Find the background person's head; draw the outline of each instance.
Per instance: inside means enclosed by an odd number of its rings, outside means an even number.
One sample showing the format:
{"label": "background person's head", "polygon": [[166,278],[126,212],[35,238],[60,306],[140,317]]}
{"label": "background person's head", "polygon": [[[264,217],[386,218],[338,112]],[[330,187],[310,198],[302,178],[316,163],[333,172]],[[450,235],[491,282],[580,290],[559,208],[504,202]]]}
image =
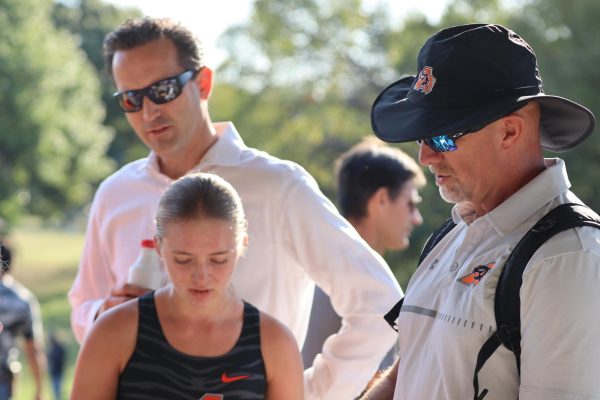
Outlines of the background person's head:
{"label": "background person's head", "polygon": [[2,242],[4,243],[0,243],[0,259],[1,263],[0,270],[0,277],[3,275],[11,272],[12,260],[12,252],[10,246],[6,243]]}
{"label": "background person's head", "polygon": [[174,286],[179,285],[195,291],[203,296],[210,292],[221,293],[228,289],[233,271],[238,258],[242,254],[247,242],[246,221],[241,201],[234,188],[223,179],[213,174],[196,173],[182,177],[171,184],[161,198],[156,216],[156,244]]}
{"label": "background person's head", "polygon": [[414,226],[422,224],[422,218],[417,207],[420,200],[417,190],[424,186],[426,181],[423,172],[414,159],[401,150],[384,144],[374,138],[370,137],[355,146],[341,156],[336,163],[336,171],[338,191],[338,205],[341,213],[358,231],[372,248],[382,254],[386,250],[403,250],[409,245],[409,238]]}

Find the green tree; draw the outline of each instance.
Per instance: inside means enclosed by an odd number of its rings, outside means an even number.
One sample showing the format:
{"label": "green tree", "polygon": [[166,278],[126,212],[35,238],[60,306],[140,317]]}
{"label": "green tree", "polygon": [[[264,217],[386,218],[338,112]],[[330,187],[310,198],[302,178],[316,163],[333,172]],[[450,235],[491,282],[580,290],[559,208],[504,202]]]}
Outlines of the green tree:
{"label": "green tree", "polygon": [[389,25],[385,9],[365,10],[360,0],[328,1],[310,0],[256,0],[250,21],[226,31],[220,42],[230,55],[220,68],[217,77],[222,84],[218,86],[211,104],[213,115],[220,119],[231,119],[235,121],[248,143],[284,158],[299,162],[315,176],[326,194],[333,196],[332,168],[334,158],[371,131],[368,111],[377,91],[392,72],[386,67],[386,51],[381,46]]}
{"label": "green tree", "polygon": [[[393,26],[388,19],[385,5],[367,12],[360,0],[284,0],[278,1],[256,0],[250,21],[227,31],[220,43],[230,56],[217,73],[218,84],[211,105],[212,114],[218,119],[234,119],[247,143],[283,158],[297,161],[316,177],[325,193],[334,200],[333,159],[371,131],[369,117],[371,104],[382,88],[403,76],[415,74],[417,53],[427,38],[444,27],[467,23],[500,23],[512,28],[528,40],[536,50],[547,91],[578,100],[596,110],[600,104],[594,95],[595,61],[600,51],[593,46],[600,31],[594,21],[600,9],[592,0],[585,0],[576,4],[554,0],[505,1],[499,0],[455,0],[449,2],[439,21],[431,21],[416,12]],[[434,184],[430,183],[423,191],[422,211],[426,222],[414,232],[411,249],[399,255],[386,256],[402,283],[406,283],[415,262],[401,262],[407,258],[414,259],[428,236],[449,215],[450,205],[441,200]],[[574,187],[584,200],[598,209],[597,187],[588,183],[600,177],[598,153],[600,139],[595,136],[577,150],[563,155],[567,160]],[[413,144],[401,144],[404,150],[416,157],[418,148]]]}
{"label": "green tree", "polygon": [[[597,41],[600,37],[600,27],[596,22],[600,13],[600,3],[590,0],[583,0],[575,2],[567,2],[555,0],[531,0],[522,2],[520,10],[513,13],[509,23],[511,27],[528,41],[535,50],[546,93],[566,97],[586,106],[593,111],[596,117],[600,116],[600,99],[597,95],[597,86],[595,82],[600,82],[600,72],[597,67],[600,56],[600,49],[597,45]],[[573,185],[573,190],[585,202],[598,212],[600,208],[600,187],[594,183],[600,181],[600,135],[596,132],[586,141],[571,151],[557,155],[566,161],[570,179]],[[553,158],[557,154],[548,154]]]}
{"label": "green tree", "polygon": [[107,111],[103,123],[115,130],[115,135],[109,147],[108,154],[119,166],[146,155],[148,151],[132,131],[123,113],[117,105],[112,96],[115,90],[112,80],[106,71],[102,53],[102,44],[105,36],[128,18],[141,17],[141,13],[138,9],[117,7],[99,0],[78,0],[67,3],[56,2],[52,14],[54,22],[58,27],[65,29],[78,38],[80,47],[85,53],[95,69],[101,84],[101,98]]}
{"label": "green tree", "polygon": [[[229,55],[217,74],[218,85],[210,104],[214,119],[230,119],[234,121],[248,144],[302,165],[316,178],[325,194],[335,202],[334,161],[338,156],[371,132],[370,111],[373,100],[383,87],[405,75],[416,73],[416,55],[422,43],[435,29],[422,15],[413,16],[396,29],[392,28],[389,10],[383,5],[368,11],[360,0],[285,0],[279,1],[257,0],[250,20],[246,23],[228,30],[219,42]],[[417,230],[412,252],[386,256],[388,261],[404,284],[415,266],[413,260],[430,230]],[[445,208],[431,228],[446,216],[448,207],[436,195],[435,204]],[[416,156],[416,145],[403,143],[403,149]]]}
{"label": "green tree", "polygon": [[100,124],[105,112],[99,100],[99,84],[94,72],[72,36],[55,29],[50,18],[51,3],[32,0],[0,0],[0,35],[3,39],[0,45],[0,85],[2,92],[0,99],[0,213],[4,218],[15,219],[25,211],[47,217],[60,217],[71,210],[81,208],[90,198],[94,182],[111,171],[112,164],[104,157],[112,132]]}

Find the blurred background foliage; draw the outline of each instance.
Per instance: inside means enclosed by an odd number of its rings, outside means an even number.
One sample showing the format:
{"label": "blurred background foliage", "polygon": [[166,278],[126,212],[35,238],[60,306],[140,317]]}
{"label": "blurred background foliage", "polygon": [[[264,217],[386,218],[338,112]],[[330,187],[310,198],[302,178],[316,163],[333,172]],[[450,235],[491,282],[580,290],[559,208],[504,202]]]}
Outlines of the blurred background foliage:
{"label": "blurred background foliage", "polygon": [[[411,14],[402,21],[392,21],[384,1],[367,9],[361,0],[255,0],[249,21],[229,28],[221,37],[218,44],[228,56],[216,67],[216,86],[209,106],[214,120],[233,120],[247,143],[284,159],[295,160],[316,177],[324,193],[335,201],[334,159],[370,132],[370,104],[383,87],[402,76],[416,73],[416,55],[425,39],[443,27],[468,22],[498,22],[513,28],[535,48],[546,91],[580,101],[596,112],[600,107],[596,87],[600,74],[596,66],[600,50],[594,43],[600,35],[600,26],[594,22],[600,14],[600,3],[590,0],[567,2],[559,0],[450,0],[440,20],[434,23],[421,14]],[[147,153],[110,97],[114,88],[104,69],[101,50],[103,36],[128,17],[141,16],[140,10],[115,7],[100,0],[76,0],[57,2],[34,0],[0,0],[0,34],[4,39],[0,44],[0,133],[3,145],[0,149],[0,215],[14,223],[26,216],[39,216],[43,221],[63,224],[85,218],[81,212],[89,202],[97,184],[113,170]],[[600,209],[598,174],[600,138],[596,134],[576,150],[560,156],[567,160],[574,189],[592,208]],[[448,216],[449,206],[441,201],[432,182],[423,192],[422,212],[426,222],[415,232],[411,249],[401,255],[386,256],[397,274],[405,267],[398,257],[413,260],[430,231]],[[416,145],[403,143],[401,147],[416,157]]]}
{"label": "blurred background foliage", "polygon": [[[450,0],[439,21],[433,22],[424,15],[415,13],[400,21],[393,21],[385,2],[367,9],[361,0],[255,0],[249,21],[227,29],[217,44],[228,54],[221,65],[214,65],[216,84],[210,104],[213,120],[233,120],[247,144],[301,164],[318,180],[324,193],[335,202],[333,163],[340,154],[370,133],[370,106],[381,89],[401,77],[416,74],[416,56],[425,39],[445,26],[474,22],[498,22],[515,30],[535,48],[546,93],[561,95],[582,103],[599,115],[600,47],[596,46],[600,38],[600,2],[593,0],[566,1],[560,0]],[[112,100],[114,88],[102,62],[101,43],[104,35],[127,18],[141,15],[140,10],[117,7],[99,0],[0,0],[0,141],[0,216],[17,228],[33,216],[47,226],[62,226],[85,221],[85,211],[99,182],[117,168],[147,153]],[[600,137],[597,133],[575,150],[558,156],[566,159],[574,191],[597,212],[600,206],[600,156]],[[441,200],[432,181],[423,191],[422,213],[426,222],[414,232],[410,250],[385,256],[403,287],[414,269],[416,256],[431,231],[449,215],[450,206]],[[416,144],[399,145],[410,154],[417,156]],[[72,279],[76,262],[68,268],[62,279]],[[24,275],[30,286],[36,287],[35,274]]]}

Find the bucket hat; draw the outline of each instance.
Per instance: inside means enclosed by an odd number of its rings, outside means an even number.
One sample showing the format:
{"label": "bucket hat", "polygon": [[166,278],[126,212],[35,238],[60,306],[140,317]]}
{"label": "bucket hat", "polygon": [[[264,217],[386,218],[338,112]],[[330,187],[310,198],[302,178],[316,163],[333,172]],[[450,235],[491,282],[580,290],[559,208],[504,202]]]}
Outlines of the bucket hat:
{"label": "bucket hat", "polygon": [[530,101],[539,102],[541,110],[540,130],[542,149],[557,152],[568,150],[585,140],[594,131],[595,119],[591,111],[579,104],[565,98],[544,93],[535,55],[531,47],[516,33],[500,25],[486,24],[470,24],[447,28],[435,34],[426,41],[418,55],[418,75],[405,77],[385,88],[376,99],[371,110],[371,122],[374,133],[383,141],[395,143],[413,141],[435,136],[477,130],[513,111]]}

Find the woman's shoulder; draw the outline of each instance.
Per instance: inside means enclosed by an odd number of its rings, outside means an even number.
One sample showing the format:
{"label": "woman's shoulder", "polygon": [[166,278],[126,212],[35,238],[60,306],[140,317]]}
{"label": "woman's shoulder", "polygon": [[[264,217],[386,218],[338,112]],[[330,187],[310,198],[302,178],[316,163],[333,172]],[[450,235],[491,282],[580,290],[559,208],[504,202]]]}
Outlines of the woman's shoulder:
{"label": "woman's shoulder", "polygon": [[260,318],[260,325],[261,345],[264,349],[266,347],[275,351],[284,351],[287,347],[297,351],[298,347],[296,340],[290,330],[279,321],[270,315],[261,311],[259,312]]}
{"label": "woman's shoulder", "polygon": [[[83,343],[78,355],[76,371],[76,378],[82,381],[81,386],[94,385],[90,383],[91,379],[86,371],[90,368],[98,368],[102,370],[101,379],[107,384],[113,385],[121,374],[134,351],[137,339],[138,307],[138,299],[133,299],[110,309],[99,316],[84,339]],[[80,374],[82,377],[77,378]]]}
{"label": "woman's shoulder", "polygon": [[128,354],[130,355],[134,348],[137,339],[138,317],[138,298],[127,301],[119,305],[114,307],[100,315],[93,325],[91,330],[85,340],[84,345],[92,346],[98,349],[103,349],[110,350],[111,353]]}
{"label": "woman's shoulder", "polygon": [[94,322],[93,329],[96,329],[110,332],[113,331],[118,331],[118,334],[122,334],[123,332],[133,328],[137,329],[139,310],[139,299],[135,298],[127,301],[112,308],[105,312]]}
{"label": "woman's shoulder", "polygon": [[260,312],[261,346],[267,381],[267,399],[275,398],[298,399],[303,399],[303,365],[298,346],[296,341],[290,330],[277,320],[267,314]]}

